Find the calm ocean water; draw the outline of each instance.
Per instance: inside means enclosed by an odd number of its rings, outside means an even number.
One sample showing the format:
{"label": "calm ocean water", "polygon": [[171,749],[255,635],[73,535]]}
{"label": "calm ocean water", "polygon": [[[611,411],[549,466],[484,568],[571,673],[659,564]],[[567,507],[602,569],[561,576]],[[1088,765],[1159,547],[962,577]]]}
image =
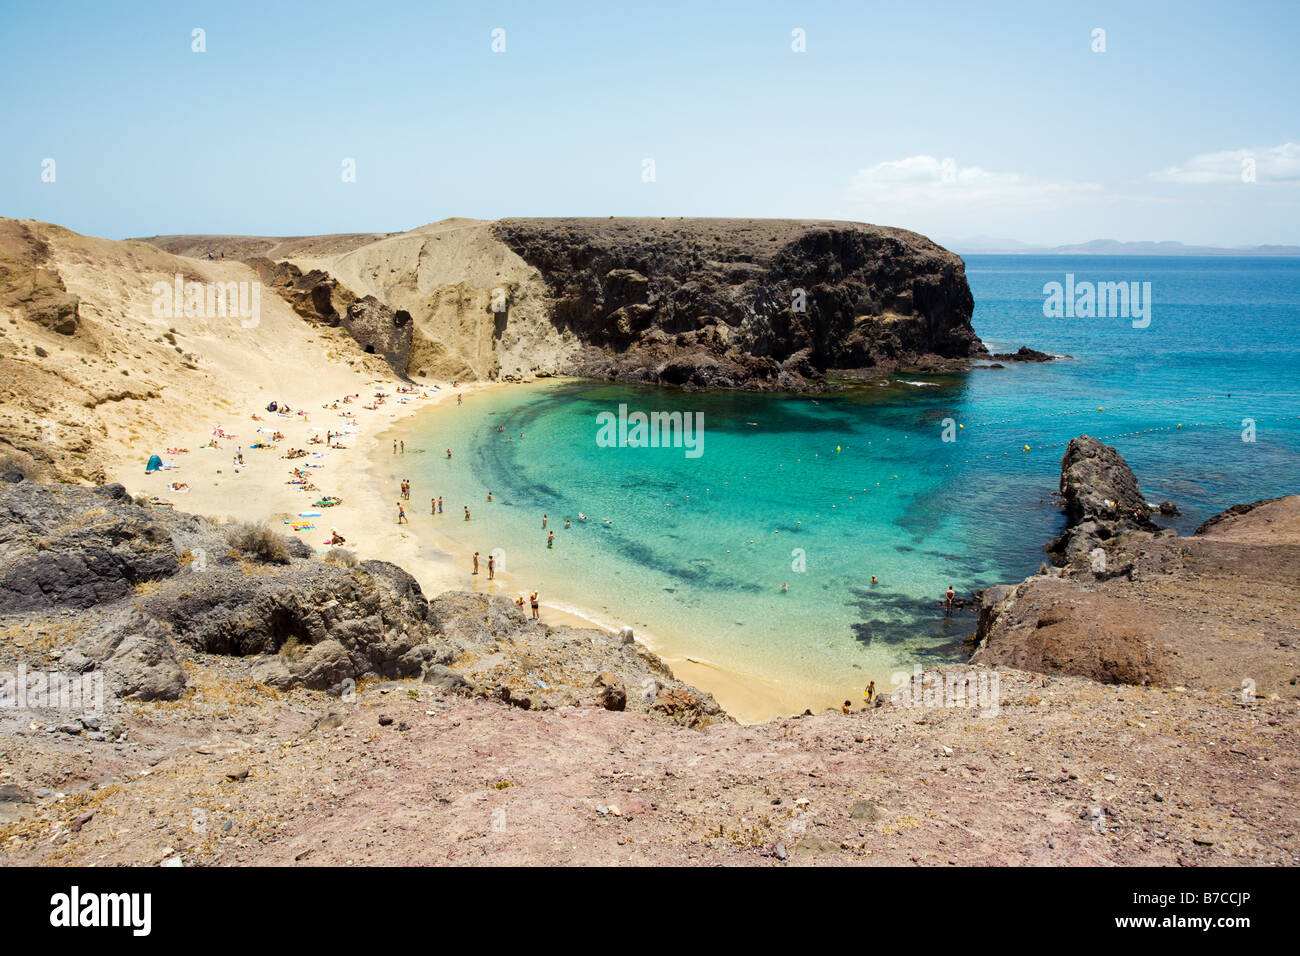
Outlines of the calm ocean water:
{"label": "calm ocean water", "polygon": [[[671,652],[689,654],[745,674],[857,700],[867,679],[887,682],[892,671],[962,658],[960,640],[975,628],[970,615],[945,616],[939,602],[950,583],[961,594],[1028,575],[1045,559],[1041,548],[1063,525],[1053,499],[1065,442],[1084,432],[1116,445],[1133,467],[1149,500],[1173,499],[1187,515],[1174,525],[1184,532],[1231,504],[1300,490],[1300,259],[970,256],[966,268],[976,303],[974,326],[993,352],[1025,345],[1073,358],[857,389],[833,396],[708,395],[594,384],[552,384],[493,392],[409,426],[405,475],[414,480],[416,501],[442,494],[447,508],[436,528],[466,550],[503,551],[507,577],[517,588],[538,586],[544,598],[592,610],[608,621],[631,624]],[[1139,329],[1127,318],[1045,319],[1043,286],[1069,274],[1081,281],[1151,282],[1151,322]],[[704,454],[690,458],[679,448],[600,447],[596,416],[622,403],[633,410],[703,412]],[[945,418],[963,426],[952,443],[941,440]],[[1245,419],[1254,421],[1254,442],[1242,441]],[[548,549],[542,514],[557,541]],[[431,521],[416,504],[414,525]]]}

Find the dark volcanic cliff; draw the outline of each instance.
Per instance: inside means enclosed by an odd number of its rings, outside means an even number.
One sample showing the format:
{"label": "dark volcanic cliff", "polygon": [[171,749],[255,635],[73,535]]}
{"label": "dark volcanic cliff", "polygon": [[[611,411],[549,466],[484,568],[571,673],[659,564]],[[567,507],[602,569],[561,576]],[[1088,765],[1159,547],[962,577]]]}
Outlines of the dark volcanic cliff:
{"label": "dark volcanic cliff", "polygon": [[885,374],[899,368],[942,370],[985,351],[970,325],[973,302],[960,258],[914,232],[855,223],[786,220],[577,218],[573,219],[503,219],[492,227],[498,239],[542,274],[551,297],[551,320],[584,344],[568,372],[595,377],[702,387],[761,387],[802,388],[825,375]]}

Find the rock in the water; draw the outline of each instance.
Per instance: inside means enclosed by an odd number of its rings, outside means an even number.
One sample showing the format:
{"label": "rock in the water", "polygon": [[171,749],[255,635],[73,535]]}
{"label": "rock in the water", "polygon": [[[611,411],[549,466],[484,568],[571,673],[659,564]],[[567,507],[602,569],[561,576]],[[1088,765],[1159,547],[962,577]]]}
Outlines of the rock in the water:
{"label": "rock in the water", "polygon": [[1061,463],[1060,491],[1065,501],[1065,510],[1071,525],[1089,519],[1110,521],[1148,511],[1146,502],[1140,491],[1136,477],[1122,456],[1116,449],[1088,436],[1081,436],[1070,441]]}
{"label": "rock in the water", "polygon": [[1153,533],[1160,529],[1150,520],[1148,507],[1132,471],[1116,449],[1088,436],[1081,436],[1070,441],[1061,463],[1060,491],[1063,496],[1068,528],[1050,547],[1051,551],[1065,562],[1089,568],[1101,574],[1114,574],[1117,569],[1107,567],[1094,552],[1106,542],[1124,532],[1135,531]]}

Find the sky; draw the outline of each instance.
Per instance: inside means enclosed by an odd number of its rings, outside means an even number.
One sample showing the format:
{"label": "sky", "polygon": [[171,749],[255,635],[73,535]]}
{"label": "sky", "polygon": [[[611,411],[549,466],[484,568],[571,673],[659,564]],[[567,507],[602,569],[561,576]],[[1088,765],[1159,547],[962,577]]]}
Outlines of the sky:
{"label": "sky", "polygon": [[116,238],[176,233],[291,235],[404,230],[451,216],[705,216],[835,218],[900,226],[945,239],[988,237],[1051,245],[1104,238],[1234,246],[1300,242],[1300,2],[975,3],[971,2],[719,3],[269,2],[2,2],[0,18],[0,215],[54,222],[80,232]]}

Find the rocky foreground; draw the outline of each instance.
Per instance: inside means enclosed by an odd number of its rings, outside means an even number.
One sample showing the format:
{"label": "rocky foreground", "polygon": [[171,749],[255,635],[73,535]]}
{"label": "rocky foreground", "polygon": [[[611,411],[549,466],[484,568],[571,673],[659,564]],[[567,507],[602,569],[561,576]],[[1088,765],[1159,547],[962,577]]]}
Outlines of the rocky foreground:
{"label": "rocky foreground", "polygon": [[[1294,622],[1300,498],[1232,509],[1186,539],[1158,530],[1118,452],[1079,438],[1062,461],[1068,530],[1056,547],[1063,563],[1017,586],[986,592],[974,664],[923,673],[878,707],[737,726],[704,694],[675,680],[654,656],[624,636],[530,623],[513,604],[463,592],[427,599],[409,575],[386,562],[311,559],[259,527],[221,526],[126,496],[120,487],[70,488],[11,479],[0,485],[0,674],[69,671],[103,675],[103,711],[0,709],[0,861],[11,864],[498,863],[1293,864],[1300,861],[1300,659]],[[982,694],[952,697],[953,688],[979,686]]]}

